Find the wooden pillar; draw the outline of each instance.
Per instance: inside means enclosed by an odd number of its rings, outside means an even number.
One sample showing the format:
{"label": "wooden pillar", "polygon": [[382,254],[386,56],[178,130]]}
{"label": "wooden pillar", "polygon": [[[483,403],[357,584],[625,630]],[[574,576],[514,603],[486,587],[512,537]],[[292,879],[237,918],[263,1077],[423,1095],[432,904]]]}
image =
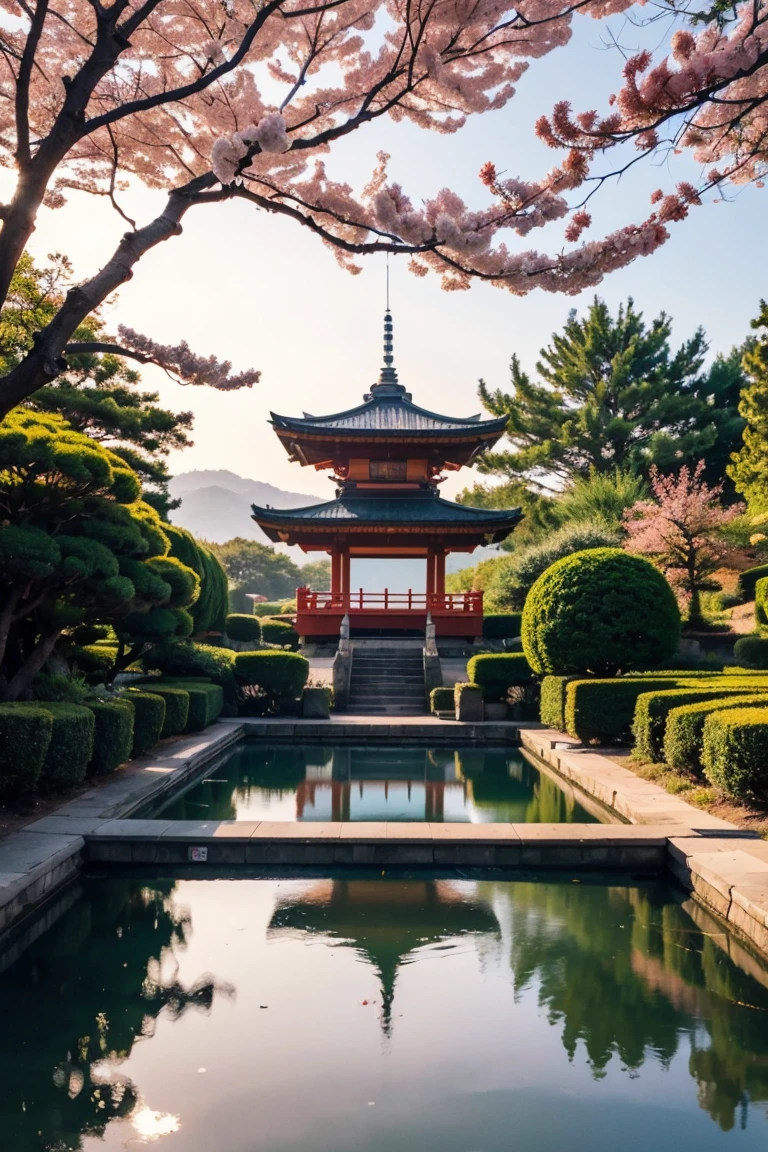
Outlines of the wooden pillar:
{"label": "wooden pillar", "polygon": [[445,596],[445,579],[446,553],[444,549],[437,549],[435,557],[435,593],[440,596]]}
{"label": "wooden pillar", "polygon": [[331,592],[334,597],[339,596],[342,591],[342,571],[341,554],[339,550],[334,546],[331,556]]}
{"label": "wooden pillar", "polygon": [[348,598],[350,593],[350,560],[349,547],[345,546],[342,550],[341,555],[341,589],[343,594]]}
{"label": "wooden pillar", "polygon": [[427,596],[433,595],[435,591],[435,563],[436,557],[434,548],[430,547],[427,551],[426,582],[426,590]]}

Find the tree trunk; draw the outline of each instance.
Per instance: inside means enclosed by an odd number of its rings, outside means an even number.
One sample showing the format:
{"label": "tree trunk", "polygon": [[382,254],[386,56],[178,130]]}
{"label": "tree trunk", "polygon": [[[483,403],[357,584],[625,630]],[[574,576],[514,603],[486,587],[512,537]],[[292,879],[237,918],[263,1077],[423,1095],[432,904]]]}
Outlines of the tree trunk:
{"label": "tree trunk", "polygon": [[10,701],[15,701],[30,688],[35,676],[39,673],[53,650],[62,633],[63,629],[59,628],[53,632],[40,638],[29,656],[15,674],[8,684],[5,691],[5,700]]}

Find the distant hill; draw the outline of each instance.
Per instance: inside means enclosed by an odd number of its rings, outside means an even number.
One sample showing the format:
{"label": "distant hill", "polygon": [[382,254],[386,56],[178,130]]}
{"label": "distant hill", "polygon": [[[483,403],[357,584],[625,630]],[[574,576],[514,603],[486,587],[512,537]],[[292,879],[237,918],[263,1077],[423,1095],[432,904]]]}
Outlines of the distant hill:
{"label": "distant hill", "polygon": [[[251,518],[250,504],[262,506],[269,504],[277,508],[299,507],[321,502],[317,496],[286,491],[264,482],[242,477],[228,470],[201,470],[182,473],[170,479],[169,490],[173,498],[182,500],[181,506],[173,511],[170,518],[173,523],[188,530],[196,537],[216,543],[223,543],[238,536],[270,545],[293,558],[300,565],[319,555],[306,556],[296,548],[272,544]],[[369,590],[423,588],[424,573],[423,561],[382,560],[374,564],[366,560],[365,586]],[[447,556],[446,572],[455,572],[499,553],[496,548],[477,548],[473,554],[459,553]]]}
{"label": "distant hill", "polygon": [[[320,502],[316,496],[285,491],[270,484],[240,476],[228,470],[201,470],[182,473],[173,477],[168,487],[173,498],[182,500],[182,505],[171,513],[171,522],[187,529],[196,536],[219,544],[238,536],[256,540],[262,543],[271,543],[251,518],[250,504],[263,506],[270,504],[276,507],[298,507]],[[287,548],[280,546],[280,550],[288,552]]]}

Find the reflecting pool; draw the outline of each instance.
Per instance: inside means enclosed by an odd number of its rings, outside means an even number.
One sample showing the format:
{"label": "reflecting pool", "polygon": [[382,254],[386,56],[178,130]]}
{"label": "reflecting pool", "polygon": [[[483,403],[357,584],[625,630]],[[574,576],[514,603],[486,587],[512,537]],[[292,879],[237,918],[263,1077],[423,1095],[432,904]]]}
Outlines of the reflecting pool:
{"label": "reflecting pool", "polygon": [[347,873],[340,877],[293,880],[86,878],[70,897],[68,910],[33,942],[0,960],[0,1145],[11,1152],[116,1152],[152,1144],[169,1152],[540,1152],[764,1150],[768,1144],[768,972],[697,905],[660,883],[623,881],[420,879]]}
{"label": "reflecting pool", "polygon": [[517,749],[477,748],[455,749],[414,747],[270,745],[245,741],[209,772],[207,776],[151,814],[176,819],[228,820],[500,822],[596,822],[564,782],[561,786],[526,760]]}

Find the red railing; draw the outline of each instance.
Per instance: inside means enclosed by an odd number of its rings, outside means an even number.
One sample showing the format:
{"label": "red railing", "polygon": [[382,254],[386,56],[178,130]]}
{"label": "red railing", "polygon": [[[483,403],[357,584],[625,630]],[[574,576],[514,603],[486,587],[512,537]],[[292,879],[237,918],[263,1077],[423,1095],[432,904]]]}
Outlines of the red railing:
{"label": "red railing", "polygon": [[297,613],[349,612],[391,612],[399,614],[411,612],[423,615],[428,611],[432,613],[459,613],[483,616],[483,591],[476,591],[453,593],[395,592],[386,590],[379,592],[366,591],[362,589],[347,593],[317,592],[307,588],[299,588],[297,592]]}

